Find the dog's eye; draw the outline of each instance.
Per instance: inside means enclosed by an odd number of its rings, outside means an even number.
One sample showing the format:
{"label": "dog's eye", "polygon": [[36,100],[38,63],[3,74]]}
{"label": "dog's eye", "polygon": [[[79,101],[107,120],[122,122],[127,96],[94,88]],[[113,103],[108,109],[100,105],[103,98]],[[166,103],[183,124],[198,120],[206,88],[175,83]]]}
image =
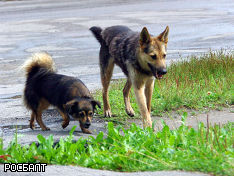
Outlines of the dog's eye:
{"label": "dog's eye", "polygon": [[93,116],[93,112],[89,112],[89,116]]}
{"label": "dog's eye", "polygon": [[158,59],[157,58],[156,54],[154,55],[153,55],[150,57],[154,60]]}
{"label": "dog's eye", "polygon": [[166,54],[163,54],[163,58],[167,57],[166,56]]}
{"label": "dog's eye", "polygon": [[79,115],[82,119],[85,115],[84,112],[79,112]]}

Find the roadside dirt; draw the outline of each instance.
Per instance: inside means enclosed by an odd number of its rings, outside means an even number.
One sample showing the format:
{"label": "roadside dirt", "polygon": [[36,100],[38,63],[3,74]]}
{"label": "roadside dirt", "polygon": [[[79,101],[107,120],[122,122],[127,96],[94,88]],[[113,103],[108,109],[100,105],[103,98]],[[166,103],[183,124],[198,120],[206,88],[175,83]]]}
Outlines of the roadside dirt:
{"label": "roadside dirt", "polygon": [[[206,124],[207,126],[207,118],[210,125],[212,125],[216,124],[221,125],[225,124],[229,122],[234,122],[234,106],[227,108],[222,108],[222,110],[206,110],[206,112],[201,112],[190,110],[185,110],[188,114],[186,121],[186,125],[187,125],[196,129],[197,129],[200,122],[203,122],[205,126]],[[173,112],[169,114],[165,114],[161,117],[157,116],[152,117],[152,120],[155,121],[155,129],[158,130],[162,129],[163,125],[162,126],[162,121],[163,121],[172,129],[178,128],[181,124],[182,123],[181,119],[183,112],[179,113],[177,112]],[[139,125],[142,125],[142,121],[143,120],[139,119],[132,120],[134,119],[128,121],[131,123],[133,122]]]}

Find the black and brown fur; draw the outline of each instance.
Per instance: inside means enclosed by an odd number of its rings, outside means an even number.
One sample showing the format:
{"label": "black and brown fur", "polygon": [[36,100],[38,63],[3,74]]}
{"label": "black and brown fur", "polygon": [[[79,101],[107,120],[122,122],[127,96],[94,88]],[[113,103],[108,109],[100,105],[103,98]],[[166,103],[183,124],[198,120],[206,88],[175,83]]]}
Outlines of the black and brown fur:
{"label": "black and brown fur", "polygon": [[168,25],[166,28],[161,34],[155,37],[150,35],[146,27],[144,27],[141,32],[135,32],[125,26],[115,26],[109,27],[103,30],[99,27],[95,27],[89,28],[101,45],[99,56],[100,61],[101,77],[103,88],[104,115],[108,117],[112,116],[108,96],[108,89],[113,70],[115,64],[119,66],[127,77],[127,81],[123,90],[124,100],[127,114],[130,116],[134,116],[134,112],[130,104],[129,93],[132,85],[133,85],[136,98],[140,109],[141,115],[143,119],[143,127],[152,126],[151,115],[150,117],[151,107],[151,100],[153,91],[154,83],[154,76],[158,79],[162,78],[163,75],[167,73],[165,61],[166,56],[168,37],[169,29]]}
{"label": "black and brown fur", "polygon": [[47,109],[51,104],[57,108],[63,119],[62,127],[65,128],[69,125],[70,120],[69,115],[80,122],[80,127],[84,133],[91,133],[88,129],[91,123],[92,118],[96,105],[100,107],[100,102],[94,100],[89,91],[82,81],[73,77],[63,75],[55,73],[54,63],[50,55],[46,53],[36,53],[28,60],[24,63],[23,67],[26,72],[26,80],[24,92],[24,102],[27,108],[32,111],[30,123],[30,128],[33,129],[35,128],[34,121],[35,119],[42,129],[43,130],[50,130],[45,125],[42,120],[42,112]]}

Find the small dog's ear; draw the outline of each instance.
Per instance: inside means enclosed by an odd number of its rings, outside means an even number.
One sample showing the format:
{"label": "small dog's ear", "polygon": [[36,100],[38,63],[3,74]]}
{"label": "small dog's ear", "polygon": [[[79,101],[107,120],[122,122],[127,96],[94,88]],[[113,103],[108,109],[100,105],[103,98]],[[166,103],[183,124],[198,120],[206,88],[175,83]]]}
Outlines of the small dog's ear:
{"label": "small dog's ear", "polygon": [[140,38],[139,41],[141,46],[146,45],[147,45],[151,42],[151,38],[149,33],[146,27],[144,27],[141,32],[140,34]]}
{"label": "small dog's ear", "polygon": [[99,101],[95,100],[91,100],[91,102],[93,106],[93,107],[96,111],[96,107],[97,105],[100,109],[101,107],[101,103]]}
{"label": "small dog's ear", "polygon": [[169,42],[168,41],[169,27],[167,26],[166,28],[158,37],[159,40],[165,43]]}
{"label": "small dog's ear", "polygon": [[64,108],[67,113],[71,115],[75,112],[75,108],[78,104],[78,101],[76,100],[72,100],[63,105]]}

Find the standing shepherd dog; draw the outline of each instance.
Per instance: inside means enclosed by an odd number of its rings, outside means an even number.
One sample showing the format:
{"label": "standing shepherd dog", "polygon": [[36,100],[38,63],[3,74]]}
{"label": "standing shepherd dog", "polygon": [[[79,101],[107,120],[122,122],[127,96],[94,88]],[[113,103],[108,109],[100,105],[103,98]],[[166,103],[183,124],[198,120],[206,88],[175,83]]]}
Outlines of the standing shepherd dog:
{"label": "standing shepherd dog", "polygon": [[135,94],[137,101],[143,120],[143,126],[145,127],[150,126],[151,128],[152,124],[150,113],[151,111],[151,100],[153,91],[154,83],[154,78],[161,79],[163,75],[167,73],[165,61],[166,55],[169,29],[168,25],[166,28],[159,36],[155,37],[151,36],[145,26],[140,33],[134,32],[125,26],[115,26],[109,27],[103,30],[99,27],[94,26],[90,28],[93,34],[100,43],[101,45],[99,58],[100,60],[101,77],[103,88],[104,116],[111,117],[111,113],[110,106],[108,98],[108,89],[114,66],[116,63],[122,70],[127,77],[127,81],[123,90],[124,100],[127,114],[130,116],[134,116],[134,112],[130,104],[129,93],[132,85],[133,85]]}
{"label": "standing shepherd dog", "polygon": [[47,109],[51,105],[57,107],[63,119],[62,127],[65,128],[69,125],[70,120],[69,115],[80,122],[80,126],[84,134],[85,133],[92,133],[88,129],[91,123],[91,121],[96,105],[100,108],[100,102],[93,99],[89,91],[82,81],[73,77],[71,77],[55,73],[54,63],[50,55],[43,53],[36,53],[28,60],[24,63],[23,67],[26,72],[26,81],[24,93],[24,102],[27,108],[32,111],[30,123],[30,128],[33,129],[35,128],[34,123],[35,117],[37,122],[43,130],[51,130],[46,127],[42,120],[42,111]]}

